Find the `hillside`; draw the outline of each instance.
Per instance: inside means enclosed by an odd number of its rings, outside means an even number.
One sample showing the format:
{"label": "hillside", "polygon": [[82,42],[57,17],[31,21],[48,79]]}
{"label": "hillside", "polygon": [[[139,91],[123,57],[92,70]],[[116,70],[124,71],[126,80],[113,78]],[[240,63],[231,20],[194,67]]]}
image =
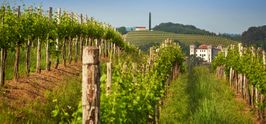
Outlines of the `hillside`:
{"label": "hillside", "polygon": [[254,45],[258,47],[262,47],[262,48],[266,49],[266,25],[262,26],[256,27],[250,27],[247,31],[243,32],[242,36],[242,40],[244,44],[249,45]]}
{"label": "hillside", "polygon": [[230,44],[234,44],[238,42],[232,40],[221,37],[209,35],[205,35],[187,34],[178,34],[165,32],[159,31],[132,31],[134,32],[130,32],[125,35],[126,41],[135,45],[143,50],[146,50],[151,46],[158,44],[162,41],[168,38],[178,41],[181,43],[180,45],[187,48],[190,44],[202,44],[221,45],[226,46]]}
{"label": "hillside", "polygon": [[152,29],[155,31],[160,31],[169,32],[181,34],[194,34],[209,35],[215,35],[214,33],[201,29],[198,28],[192,25],[185,25],[177,23],[167,22],[169,23],[162,23],[158,25],[157,25]]}

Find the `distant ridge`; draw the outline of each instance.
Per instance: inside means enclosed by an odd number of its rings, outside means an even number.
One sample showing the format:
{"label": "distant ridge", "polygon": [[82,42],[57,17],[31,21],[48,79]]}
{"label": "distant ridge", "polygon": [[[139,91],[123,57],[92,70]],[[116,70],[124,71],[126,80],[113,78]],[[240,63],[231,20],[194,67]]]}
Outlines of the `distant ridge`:
{"label": "distant ridge", "polygon": [[159,31],[170,32],[180,34],[193,34],[208,35],[215,35],[217,34],[201,29],[200,29],[192,25],[185,25],[177,23],[168,22],[166,23],[162,23],[158,25],[157,25],[152,29],[155,31]]}

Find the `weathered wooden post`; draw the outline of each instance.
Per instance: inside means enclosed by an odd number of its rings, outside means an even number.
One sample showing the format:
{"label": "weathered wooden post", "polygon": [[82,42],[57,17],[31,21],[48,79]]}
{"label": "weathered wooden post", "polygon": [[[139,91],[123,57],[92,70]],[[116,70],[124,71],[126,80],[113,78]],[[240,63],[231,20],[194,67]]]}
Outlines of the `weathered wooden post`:
{"label": "weathered wooden post", "polygon": [[[50,50],[49,46],[50,48],[50,42],[48,38],[47,37],[46,48],[46,70],[48,71],[52,70],[50,68],[51,65],[50,56],[49,48]],[[49,7],[49,19],[52,20],[52,7]]]}
{"label": "weathered wooden post", "polygon": [[[244,72],[242,79],[243,77],[242,85],[243,89],[243,93],[242,91],[243,95],[242,97],[245,101],[246,99],[246,97],[248,93],[247,94],[248,90],[248,87],[246,86],[248,86],[246,82],[246,75]],[[243,52],[242,50],[243,54],[245,54],[246,50],[246,49],[242,47]]]}
{"label": "weathered wooden post", "polygon": [[83,59],[82,64],[83,62],[82,69],[82,106],[83,116],[82,123],[85,124],[99,124],[100,122],[100,70],[99,53],[99,49],[95,47],[85,47],[83,51]]}
{"label": "weathered wooden post", "polygon": [[[59,37],[57,37],[56,40],[56,50],[57,54],[56,52],[56,58],[55,69],[58,69],[59,61],[59,51],[60,53],[59,48]],[[61,8],[58,8],[57,12],[58,11],[57,15],[58,13],[57,18],[57,24],[59,25],[60,24],[61,12]]]}
{"label": "weathered wooden post", "polygon": [[[229,47],[225,48],[224,55],[226,59],[228,52],[228,48]],[[223,75],[224,77],[224,79],[228,78],[226,76],[225,70]],[[224,69],[223,68],[223,70],[224,70]]]}
{"label": "weathered wooden post", "polygon": [[104,56],[107,57],[108,55],[108,43],[106,39],[104,42],[104,52],[105,52]]}
{"label": "weathered wooden post", "polygon": [[116,44],[114,42],[113,47],[113,56],[115,56],[116,52]]}
{"label": "weathered wooden post", "polygon": [[[73,55],[72,50],[72,45],[75,38],[71,37],[69,37],[69,42],[68,46],[69,45],[68,52],[69,66],[72,62],[72,53]],[[71,20],[72,24],[74,20],[74,14],[75,13],[71,12]]]}
{"label": "weathered wooden post", "polygon": [[[238,82],[239,86],[239,91],[243,97],[244,86],[243,88],[243,76],[240,72],[238,75],[238,80],[239,78]],[[241,52],[243,52],[243,48],[241,43],[238,44],[238,49],[240,57],[241,58],[243,53]]]}
{"label": "weathered wooden post", "polygon": [[[15,46],[16,51],[15,49],[16,53],[15,51],[15,56],[16,60],[15,58],[14,69],[14,79],[17,83],[19,76],[19,67],[20,53],[20,45],[18,40],[16,43],[16,48]],[[21,11],[20,8],[22,7],[18,6],[17,11],[17,18],[19,19],[21,15]]]}
{"label": "weathered wooden post", "polygon": [[102,55],[102,39],[99,39],[98,44],[98,46],[97,46],[99,49],[100,58]]}
{"label": "weathered wooden post", "polygon": [[[41,66],[40,68],[41,64],[41,46],[42,44],[40,39],[38,36],[37,41],[37,58],[36,67],[36,71],[37,73],[41,73]],[[42,15],[42,12],[40,7],[38,7],[38,14],[41,15]]]}
{"label": "weathered wooden post", "polygon": [[[232,87],[232,78],[233,70],[231,66],[230,68],[229,77],[230,87]],[[229,50],[232,49],[232,44],[229,49]]]}
{"label": "weathered wooden post", "polygon": [[112,62],[108,62],[107,65],[107,76],[106,89],[106,93],[108,96],[111,92],[112,80]]}
{"label": "weathered wooden post", "polygon": [[[263,60],[262,58],[263,62],[263,67],[265,68],[266,63],[265,52],[263,49],[262,54]],[[265,108],[262,108],[260,116],[262,117],[260,117],[264,122],[265,114]],[[263,105],[265,100],[264,94],[261,94],[261,101]]]}
{"label": "weathered wooden post", "polygon": [[[83,50],[83,44],[84,46],[83,42],[84,36],[82,36],[84,35],[80,36],[80,59],[82,62]],[[83,16],[81,13],[80,18],[80,23],[82,26],[83,22]]]}
{"label": "weathered wooden post", "polygon": [[76,64],[78,61],[78,47],[79,43],[78,43],[80,39],[80,37],[78,35],[75,40],[75,44],[74,42],[75,46],[75,59],[74,60]]}
{"label": "weathered wooden post", "polygon": [[94,41],[95,45],[94,46],[98,47],[99,46],[98,39],[95,39]]}
{"label": "weathered wooden post", "polygon": [[[256,108],[255,107],[256,103],[256,90],[255,85],[252,84],[252,86],[251,91],[252,89],[251,98],[251,103],[252,107]],[[252,55],[252,61],[256,60],[255,59],[255,54],[254,47],[251,47]]]}

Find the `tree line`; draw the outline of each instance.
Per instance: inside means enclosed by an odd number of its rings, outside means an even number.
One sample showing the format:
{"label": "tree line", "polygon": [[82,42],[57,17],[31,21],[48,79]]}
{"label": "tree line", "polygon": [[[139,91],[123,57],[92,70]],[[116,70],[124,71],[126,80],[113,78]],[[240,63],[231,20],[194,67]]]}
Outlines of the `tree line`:
{"label": "tree line", "polygon": [[258,47],[262,47],[265,51],[266,49],[266,25],[262,26],[256,27],[250,27],[246,32],[245,30],[242,34],[241,41],[242,39],[243,44],[248,45],[252,45]]}

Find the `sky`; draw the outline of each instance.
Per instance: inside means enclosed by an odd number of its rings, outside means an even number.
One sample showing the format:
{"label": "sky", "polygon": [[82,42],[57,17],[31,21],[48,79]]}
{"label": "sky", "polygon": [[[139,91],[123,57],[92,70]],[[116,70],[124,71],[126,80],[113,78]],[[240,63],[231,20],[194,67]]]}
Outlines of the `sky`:
{"label": "sky", "polygon": [[[212,32],[219,33],[229,33],[240,34],[247,29],[252,26],[257,26],[266,25],[266,0],[5,0],[10,2],[13,4],[18,4],[25,3],[26,5],[30,5],[34,4],[36,5],[42,4],[44,8],[52,7],[55,8],[63,8],[61,9],[86,14],[94,18],[99,21],[109,23],[115,27],[126,26],[144,26],[148,27],[148,15],[150,11],[152,14],[152,27],[153,27],[163,22],[170,22],[193,25],[201,29],[204,29]],[[4,0],[0,0],[2,4]]]}

